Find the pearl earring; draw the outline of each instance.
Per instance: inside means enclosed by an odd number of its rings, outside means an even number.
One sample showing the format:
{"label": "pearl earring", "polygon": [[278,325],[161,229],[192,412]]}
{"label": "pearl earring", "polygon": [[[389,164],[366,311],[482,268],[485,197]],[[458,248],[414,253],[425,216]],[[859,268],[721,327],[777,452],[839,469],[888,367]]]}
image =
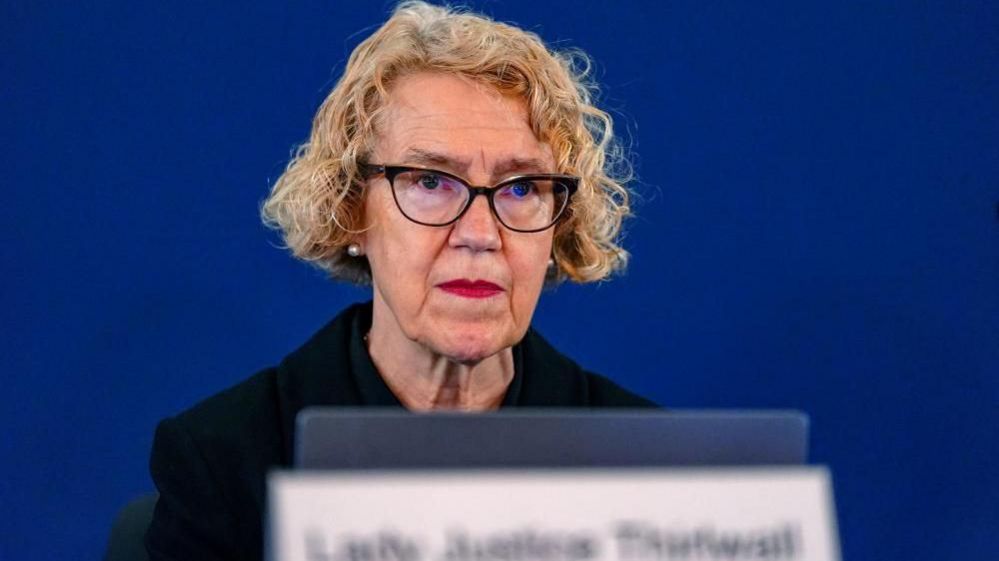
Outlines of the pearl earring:
{"label": "pearl earring", "polygon": [[555,266],[555,262],[554,258],[549,258],[548,263],[548,268],[554,268]]}
{"label": "pearl earring", "polygon": [[360,245],[356,243],[350,243],[347,248],[347,254],[352,257],[358,257],[362,255],[362,251]]}

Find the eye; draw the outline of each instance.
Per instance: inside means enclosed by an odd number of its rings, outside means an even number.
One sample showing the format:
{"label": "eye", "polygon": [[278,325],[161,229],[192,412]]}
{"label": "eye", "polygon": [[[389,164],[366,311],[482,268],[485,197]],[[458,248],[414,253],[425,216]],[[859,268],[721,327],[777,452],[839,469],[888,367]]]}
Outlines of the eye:
{"label": "eye", "polygon": [[531,181],[521,181],[508,186],[504,191],[514,198],[520,199],[525,198],[535,192],[536,186]]}
{"label": "eye", "polygon": [[419,177],[418,182],[420,186],[428,190],[434,190],[441,186],[442,179],[439,175],[433,174],[424,174]]}

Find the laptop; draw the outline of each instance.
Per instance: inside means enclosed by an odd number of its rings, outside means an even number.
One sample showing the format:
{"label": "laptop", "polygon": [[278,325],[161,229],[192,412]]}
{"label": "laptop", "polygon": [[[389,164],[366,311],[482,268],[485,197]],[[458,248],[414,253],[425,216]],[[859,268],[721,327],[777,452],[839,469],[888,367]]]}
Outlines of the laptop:
{"label": "laptop", "polygon": [[333,408],[306,408],[297,417],[294,468],[313,470],[500,468],[742,466],[798,465],[807,462],[809,417],[797,411],[706,411],[531,409],[517,409],[481,414],[449,412],[416,414],[400,410]]}

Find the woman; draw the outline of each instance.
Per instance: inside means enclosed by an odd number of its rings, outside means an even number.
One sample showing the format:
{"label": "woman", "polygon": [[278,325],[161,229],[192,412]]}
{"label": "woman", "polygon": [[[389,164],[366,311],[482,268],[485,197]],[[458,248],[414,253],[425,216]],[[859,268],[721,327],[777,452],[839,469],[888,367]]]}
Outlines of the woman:
{"label": "woman", "polygon": [[262,210],[265,222],[281,231],[294,254],[327,270],[335,278],[372,284],[373,302],[349,308],[281,363],[159,425],[150,468],[161,495],[146,540],[152,559],[260,559],[265,472],[290,463],[295,413],[309,405],[402,406],[412,410],[457,409],[479,412],[509,406],[635,407],[653,405],[600,376],[585,371],[549,346],[529,325],[543,284],[565,278],[581,282],[603,279],[625,265],[626,253],[614,242],[627,211],[627,190],[609,173],[618,155],[612,152],[610,118],[590,104],[588,90],[569,59],[549,51],[535,35],[485,18],[419,3],[406,3],[352,54],[342,78],[318,111],[310,138],[275,185]]}

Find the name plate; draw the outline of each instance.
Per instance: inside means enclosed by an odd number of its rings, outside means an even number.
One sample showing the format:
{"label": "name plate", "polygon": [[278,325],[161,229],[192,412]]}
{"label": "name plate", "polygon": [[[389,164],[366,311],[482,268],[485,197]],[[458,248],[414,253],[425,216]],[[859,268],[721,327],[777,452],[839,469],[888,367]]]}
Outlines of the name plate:
{"label": "name plate", "polygon": [[823,467],[751,469],[704,469],[530,470],[363,472],[274,472],[269,479],[269,552],[271,561],[518,561],[839,560],[839,552],[829,474]]}

